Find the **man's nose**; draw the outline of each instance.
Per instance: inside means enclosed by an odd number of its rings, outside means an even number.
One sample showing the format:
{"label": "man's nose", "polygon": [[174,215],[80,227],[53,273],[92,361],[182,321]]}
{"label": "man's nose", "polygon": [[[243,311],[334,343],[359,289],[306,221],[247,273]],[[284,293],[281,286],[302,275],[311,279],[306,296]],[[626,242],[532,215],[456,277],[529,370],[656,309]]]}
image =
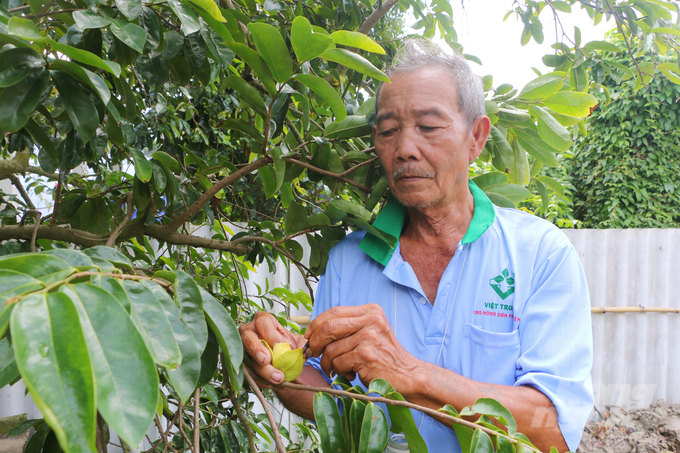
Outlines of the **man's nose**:
{"label": "man's nose", "polygon": [[403,128],[400,132],[396,143],[395,158],[400,161],[418,161],[422,157],[418,139],[414,129],[410,128]]}

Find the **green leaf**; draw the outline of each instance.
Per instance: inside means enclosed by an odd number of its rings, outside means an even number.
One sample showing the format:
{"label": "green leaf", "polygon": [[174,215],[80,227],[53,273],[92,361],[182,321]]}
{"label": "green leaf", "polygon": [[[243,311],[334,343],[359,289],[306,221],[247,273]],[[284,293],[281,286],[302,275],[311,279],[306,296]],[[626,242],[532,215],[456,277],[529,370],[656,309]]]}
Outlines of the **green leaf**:
{"label": "green leaf", "polygon": [[583,47],[584,49],[593,50],[607,51],[612,52],[621,52],[621,50],[615,45],[611,43],[604,41],[592,41],[587,43]]}
{"label": "green leaf", "polygon": [[488,434],[487,434],[479,428],[477,428],[474,433],[471,441],[470,452],[481,453],[494,453],[493,443],[490,438]]}
{"label": "green leaf", "polygon": [[202,353],[207,342],[208,335],[208,331],[203,310],[203,297],[201,292],[195,281],[187,274],[181,271],[176,272],[177,277],[173,283],[174,297],[176,303],[180,310],[180,314],[181,318],[186,324],[194,336],[198,345],[200,354]]}
{"label": "green leaf", "polygon": [[146,40],[146,33],[143,28],[135,24],[119,19],[111,19],[110,31],[122,42],[139,53],[143,53]]}
{"label": "green leaf", "polygon": [[486,191],[493,188],[505,186],[505,185],[509,184],[509,180],[506,174],[501,172],[496,171],[492,171],[473,178],[472,177],[472,181],[481,189]]}
{"label": "green leaf", "polygon": [[260,79],[260,80],[270,94],[273,95],[277,94],[276,82],[272,76],[267,64],[258,53],[249,47],[243,44],[233,42],[229,42],[224,44],[233,51],[247,64],[252,68]]}
{"label": "green leaf", "polygon": [[92,284],[100,287],[106,291],[116,299],[129,315],[131,311],[131,307],[129,298],[124,288],[118,279],[109,276],[99,275],[94,275],[91,280]]}
{"label": "green leaf", "polygon": [[96,450],[95,444],[96,418],[94,374],[89,360],[88,351],[75,306],[68,296],[60,292],[29,296],[21,301],[13,311],[11,320],[14,354],[24,382],[39,409],[58,438],[61,448],[67,453],[88,453]]}
{"label": "green leaf", "polygon": [[361,116],[349,115],[343,120],[334,122],[328,125],[324,131],[324,136],[330,139],[335,138],[349,138],[365,136],[371,134],[372,128],[368,123],[366,116]]}
{"label": "green leaf", "polygon": [[[397,425],[402,429],[406,437],[410,452],[419,453],[428,452],[427,446],[424,441],[413,418],[411,411],[407,407],[388,405],[388,410],[392,424],[392,431],[394,431],[395,421],[396,420]],[[403,397],[398,393],[393,393],[385,396],[388,398],[399,401],[405,401]]]}
{"label": "green leaf", "polygon": [[479,414],[493,417],[508,429],[509,435],[514,435],[517,431],[517,425],[515,420],[510,411],[497,401],[491,398],[479,398],[473,406],[464,408],[459,415],[464,416]]}
{"label": "green leaf", "polygon": [[14,352],[10,346],[7,338],[2,338],[0,341],[0,389],[11,383],[21,376],[20,374],[15,361]]}
{"label": "green leaf", "polygon": [[543,99],[543,103],[549,108],[558,113],[569,116],[582,118],[590,115],[590,108],[598,104],[597,98],[588,93],[580,92],[560,91]]}
{"label": "green leaf", "polygon": [[77,271],[76,269],[71,267],[68,263],[59,257],[42,254],[28,254],[22,254],[6,255],[0,257],[0,269],[5,269],[30,275],[43,283],[52,282],[55,277],[65,277]]}
{"label": "green leaf", "polygon": [[261,145],[264,138],[263,133],[251,124],[241,120],[237,119],[226,119],[222,124],[222,128],[225,130],[237,130],[245,133],[251,137],[257,142]]}
{"label": "green leaf", "polygon": [[519,95],[520,98],[529,99],[539,99],[557,92],[564,84],[566,77],[566,73],[562,72],[553,72],[537,78],[528,83],[521,91]]}
{"label": "green leaf", "polygon": [[78,312],[96,380],[97,408],[108,425],[129,445],[138,445],[153,422],[157,400],[158,377],[153,360],[142,337],[121,305],[106,290],[90,284],[64,285],[59,290],[70,297]]}
{"label": "green leaf", "polygon": [[[53,143],[47,135],[44,129],[33,120],[30,118],[24,127],[26,131],[28,131],[35,143],[37,143],[48,156],[52,165],[56,165],[57,161],[57,150]],[[39,157],[39,159],[42,163],[43,159]]]}
{"label": "green leaf", "polygon": [[345,439],[342,427],[342,422],[340,414],[334,398],[330,395],[326,393],[318,393],[314,395],[313,402],[314,415],[321,440],[322,451],[326,452],[341,453],[351,453]]}
{"label": "green leaf", "polygon": [[181,364],[176,368],[167,371],[173,387],[182,401],[185,403],[189,401],[197,385],[199,376],[201,371],[201,354],[198,343],[188,327],[181,319],[178,307],[168,293],[157,284],[148,281],[144,281],[145,286],[152,292],[161,305],[172,327],[173,336],[179,347],[182,359]]}
{"label": "green leaf", "polygon": [[273,26],[263,23],[251,22],[248,26],[253,38],[259,54],[267,64],[275,80],[281,83],[287,82],[290,78],[293,72],[293,62],[290,57],[288,48],[278,30]]}
{"label": "green leaf", "polygon": [[[506,169],[510,169],[513,168],[515,159],[513,150],[508,141],[506,136],[499,129],[492,125],[490,133],[490,137],[496,147],[497,155],[502,161]],[[500,170],[505,170],[501,168],[494,162],[495,167]]]}
{"label": "green leaf", "polygon": [[331,201],[330,205],[347,213],[353,215],[366,221],[369,221],[371,217],[371,213],[362,206],[358,204],[341,199],[335,199]]}
{"label": "green leaf", "polygon": [[302,83],[313,91],[327,103],[335,115],[337,121],[341,121],[345,119],[347,115],[344,103],[333,87],[325,80],[319,77],[307,74],[297,74],[293,77]]}
{"label": "green leaf", "polygon": [[[210,12],[207,8],[197,7],[195,5],[194,9],[203,20],[221,37],[224,42],[230,42],[234,41],[233,37],[225,25],[220,22],[226,22],[215,2],[211,0],[197,0],[202,3],[208,3],[208,8],[211,5],[215,7],[216,11]],[[195,4],[200,6],[199,2],[194,2]]]}
{"label": "green leaf", "polygon": [[485,193],[493,204],[500,207],[510,208],[514,209],[515,205],[512,201],[503,195],[491,191]]}
{"label": "green leaf", "polygon": [[240,76],[232,75],[225,80],[222,85],[224,87],[234,89],[240,94],[241,98],[250,104],[263,118],[267,118],[267,109],[263,100],[257,90],[251,86],[244,80]]}
{"label": "green leaf", "polygon": [[533,115],[536,117],[538,125],[538,132],[541,138],[547,142],[552,147],[560,151],[564,151],[568,150],[572,143],[569,132],[553,117],[542,107],[531,105],[529,108]]}
{"label": "green leaf", "polygon": [[[360,442],[361,429],[367,404],[359,400],[354,399],[351,404],[349,414],[349,422],[352,434],[351,439],[352,447],[352,451],[356,451],[357,448]],[[340,386],[345,390],[351,388],[351,384],[343,384]],[[382,451],[384,451],[384,447]]]}
{"label": "green leaf", "polygon": [[80,30],[84,31],[88,29],[97,29],[102,28],[107,26],[111,23],[111,19],[107,17],[104,17],[97,13],[91,10],[79,10],[73,12],[73,19],[75,20],[76,24]]}
{"label": "green leaf", "polygon": [[156,151],[152,156],[153,159],[166,165],[168,169],[174,173],[178,173],[181,171],[181,167],[175,158],[166,153],[162,151]]}
{"label": "green leaf", "polygon": [[363,57],[357,54],[344,49],[335,48],[337,49],[328,49],[321,54],[321,57],[331,61],[333,61],[356,71],[374,78],[374,79],[386,82],[390,81],[388,76],[376,67],[369,61]]}
{"label": "green leaf", "polygon": [[503,186],[491,188],[486,192],[492,192],[501,195],[514,202],[519,202],[531,196],[531,192],[523,186],[515,184],[508,184]]}
{"label": "green leaf", "polygon": [[15,16],[7,21],[7,32],[8,34],[31,40],[40,39],[41,36],[35,24],[31,20]]}
{"label": "green leaf", "polygon": [[[213,297],[206,290],[200,289],[203,302],[203,308],[207,322],[215,336],[219,345],[230,365],[230,372],[234,372],[239,369],[242,363],[244,355],[240,334],[233,320],[225,308]],[[233,384],[234,376],[230,376]]]}
{"label": "green leaf", "polygon": [[102,77],[88,70],[74,62],[62,60],[56,60],[49,65],[51,69],[66,73],[78,80],[80,83],[88,85],[98,94],[104,104],[108,104],[110,100],[111,94],[109,89],[106,83]]}
{"label": "green leaf", "polygon": [[303,16],[298,16],[293,20],[291,30],[291,42],[297,58],[300,63],[310,60],[319,56],[333,43],[333,40],[329,37],[320,33],[314,33],[311,25],[308,19]]}
{"label": "green leaf", "polygon": [[131,304],[131,317],[144,339],[155,362],[164,367],[171,369],[181,364],[181,353],[178,345],[174,339],[172,328],[163,308],[158,300],[144,284],[126,279],[123,283]]}
{"label": "green leaf", "polygon": [[552,1],[551,3],[554,8],[559,11],[565,12],[566,13],[571,13],[571,8],[569,4],[563,1]]}
{"label": "green leaf", "polygon": [[132,21],[138,18],[142,11],[142,0],[115,0],[116,6],[121,13],[126,16],[129,21]]}
{"label": "green leaf", "polygon": [[85,271],[96,267],[91,258],[82,252],[80,251],[68,249],[52,249],[40,253],[58,257],[62,259],[80,271]]}
{"label": "green leaf", "polygon": [[524,150],[528,152],[533,157],[548,166],[555,167],[559,164],[554,154],[557,150],[549,146],[535,131],[528,129],[521,129],[517,128],[513,130],[518,141]]}
{"label": "green leaf", "polygon": [[75,79],[68,75],[57,71],[52,71],[52,78],[59,92],[62,101],[68,113],[70,119],[78,132],[83,143],[87,143],[95,133],[99,123],[99,117],[96,109],[90,98],[89,93],[82,88]]}
{"label": "green leaf", "polygon": [[25,78],[30,73],[32,69],[44,67],[45,63],[34,50],[26,48],[12,48],[0,53],[0,88],[12,86]]}
{"label": "green leaf", "polygon": [[334,43],[350,47],[361,49],[370,52],[385,55],[385,51],[381,46],[368,36],[362,33],[344,30],[340,30],[330,34],[330,37]]}
{"label": "green leaf", "polygon": [[182,30],[185,36],[198,32],[202,28],[194,10],[188,7],[176,0],[168,0],[168,4],[180,20],[182,24]]}
{"label": "green leaf", "polygon": [[262,183],[265,193],[265,198],[271,198],[276,191],[276,181],[272,172],[272,167],[263,167],[258,170],[258,175]]}
{"label": "green leaf", "polygon": [[210,383],[217,369],[220,348],[215,336],[210,329],[206,348],[205,348],[200,358],[200,369],[199,378],[196,387],[204,387]]}
{"label": "green leaf", "polygon": [[[190,1],[205,11],[214,19],[220,22],[226,22],[226,20],[221,13],[220,10],[214,0],[188,0]],[[199,15],[203,16],[199,11]]]}
{"label": "green leaf", "polygon": [[[25,273],[9,269],[0,269],[0,304],[4,303],[8,299],[15,296],[42,289],[45,286],[40,281]],[[0,330],[0,337],[2,333]]]}
{"label": "green leaf", "polygon": [[31,115],[38,105],[42,94],[49,81],[49,71],[39,68],[35,68],[25,77],[19,82],[10,87],[4,89],[0,95],[0,130],[7,132],[17,132],[27,123]]}
{"label": "green leaf", "polygon": [[535,178],[540,181],[547,186],[552,190],[558,195],[562,197],[566,196],[565,195],[564,188],[559,182],[552,178],[548,176],[544,175],[540,175]]}
{"label": "green leaf", "polygon": [[61,44],[49,38],[43,38],[34,41],[42,43],[49,44],[52,49],[65,55],[71,59],[109,72],[116,77],[120,77],[120,65],[114,62],[102,60],[102,59],[90,52],[67,45]]}
{"label": "green leaf", "polygon": [[131,153],[134,161],[135,174],[141,181],[145,183],[150,181],[153,173],[153,169],[151,163],[149,162],[141,151],[135,148],[130,148]]}
{"label": "green leaf", "polygon": [[301,204],[294,202],[290,206],[286,213],[285,224],[284,228],[287,235],[291,235],[301,230],[306,224],[308,213],[305,207]]}
{"label": "green leaf", "polygon": [[111,247],[101,246],[96,246],[83,250],[83,253],[91,257],[97,257],[109,261],[118,267],[132,270],[132,266],[130,260],[123,254],[117,250]]}
{"label": "green leaf", "polygon": [[371,402],[369,402],[365,410],[363,417],[363,421],[361,425],[360,438],[357,451],[359,453],[382,453],[386,448],[388,440],[389,432],[387,420],[383,411],[378,406]]}

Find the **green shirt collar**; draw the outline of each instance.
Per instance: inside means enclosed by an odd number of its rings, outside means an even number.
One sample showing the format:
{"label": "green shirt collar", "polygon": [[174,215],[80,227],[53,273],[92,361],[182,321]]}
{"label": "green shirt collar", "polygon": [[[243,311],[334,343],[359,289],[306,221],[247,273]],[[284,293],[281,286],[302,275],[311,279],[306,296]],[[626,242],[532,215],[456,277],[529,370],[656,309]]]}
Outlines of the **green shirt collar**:
{"label": "green shirt collar", "polygon": [[[393,248],[379,238],[369,233],[362,239],[359,248],[376,261],[386,266],[394,252],[407,217],[407,209],[396,198],[392,197],[381,210],[373,224],[375,228],[396,238],[397,242]],[[468,229],[462,240],[463,244],[474,242],[484,233],[495,220],[495,211],[492,203],[483,191],[477,187],[475,183],[469,180],[469,188],[473,196],[474,208],[474,214]]]}

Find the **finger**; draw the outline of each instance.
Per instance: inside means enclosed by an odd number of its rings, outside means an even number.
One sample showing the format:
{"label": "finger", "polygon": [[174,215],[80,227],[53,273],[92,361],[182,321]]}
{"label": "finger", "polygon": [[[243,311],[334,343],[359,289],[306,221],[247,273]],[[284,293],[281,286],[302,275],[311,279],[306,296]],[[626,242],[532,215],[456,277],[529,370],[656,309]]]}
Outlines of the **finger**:
{"label": "finger", "polygon": [[255,325],[255,328],[262,338],[272,347],[276,344],[283,342],[288,342],[293,348],[298,343],[294,335],[282,326],[274,316],[268,313],[259,312],[263,315],[256,315],[253,321]]}
{"label": "finger", "polygon": [[313,333],[321,326],[330,320],[351,317],[358,317],[370,311],[376,310],[376,306],[382,312],[382,308],[375,304],[366,304],[368,305],[352,306],[343,306],[333,307],[317,316],[310,324],[305,334],[305,338],[310,338]]}
{"label": "finger", "polygon": [[242,326],[241,333],[241,337],[244,349],[244,350],[249,356],[253,358],[254,362],[263,365],[269,364],[271,361],[271,354],[265,345],[260,341],[261,337],[253,328],[242,328],[246,326]]}
{"label": "finger", "polygon": [[382,311],[369,310],[356,317],[343,317],[336,319],[330,319],[318,326],[316,330],[310,337],[310,348],[312,351],[312,355],[316,357],[325,352],[328,345],[341,339],[356,335],[368,328],[374,328],[378,327],[386,333],[391,329]]}
{"label": "finger", "polygon": [[254,372],[264,380],[269,383],[274,384],[279,384],[284,382],[285,377],[283,372],[275,368],[271,364],[263,365],[253,364],[252,368]]}

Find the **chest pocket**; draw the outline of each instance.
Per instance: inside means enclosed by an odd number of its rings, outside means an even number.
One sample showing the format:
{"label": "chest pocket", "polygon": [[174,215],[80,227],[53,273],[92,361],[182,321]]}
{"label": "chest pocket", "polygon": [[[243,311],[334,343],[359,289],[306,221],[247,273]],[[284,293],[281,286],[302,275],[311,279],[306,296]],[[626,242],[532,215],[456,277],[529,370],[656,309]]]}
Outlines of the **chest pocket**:
{"label": "chest pocket", "polygon": [[460,354],[461,362],[461,373],[464,377],[483,382],[507,385],[513,385],[515,381],[516,361],[519,357],[520,351],[520,340],[518,331],[506,333],[490,332],[468,323],[464,328]]}

